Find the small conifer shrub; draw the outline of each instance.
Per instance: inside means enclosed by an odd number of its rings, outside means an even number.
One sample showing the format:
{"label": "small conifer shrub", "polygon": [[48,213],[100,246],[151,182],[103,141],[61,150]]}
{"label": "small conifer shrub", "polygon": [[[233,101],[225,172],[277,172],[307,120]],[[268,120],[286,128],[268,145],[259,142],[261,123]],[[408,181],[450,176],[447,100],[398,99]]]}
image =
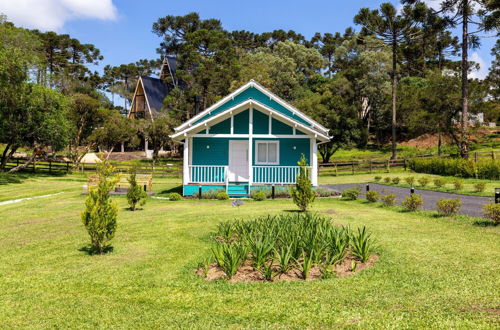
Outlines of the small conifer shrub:
{"label": "small conifer shrub", "polygon": [[312,184],[309,175],[309,171],[307,161],[303,153],[298,163],[300,167],[297,177],[295,186],[291,188],[291,193],[294,203],[298,206],[301,211],[306,211],[315,200],[315,193],[312,188]]}
{"label": "small conifer shrub", "polygon": [[127,179],[129,183],[129,188],[126,195],[129,206],[131,211],[135,211],[136,207],[138,204],[142,206],[146,203],[147,194],[142,188],[142,187],[137,184],[136,175],[137,170],[134,166],[130,171],[130,177]]}

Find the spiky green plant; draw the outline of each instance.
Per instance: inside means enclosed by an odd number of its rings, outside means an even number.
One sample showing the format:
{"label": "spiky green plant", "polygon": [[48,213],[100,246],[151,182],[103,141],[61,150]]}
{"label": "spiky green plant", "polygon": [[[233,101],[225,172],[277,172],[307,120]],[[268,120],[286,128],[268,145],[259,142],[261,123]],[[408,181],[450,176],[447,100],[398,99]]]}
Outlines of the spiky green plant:
{"label": "spiky green plant", "polygon": [[250,239],[249,244],[249,248],[252,255],[253,262],[256,269],[260,269],[264,265],[267,260],[268,256],[270,255],[273,250],[273,246],[272,242],[271,237],[261,235],[257,237]]}
{"label": "spiky green plant", "polygon": [[292,244],[287,245],[289,246],[283,246],[278,249],[275,249],[275,257],[278,262],[279,266],[279,269],[280,273],[286,273],[290,270],[292,262]]}
{"label": "spiky green plant", "polygon": [[262,275],[263,275],[266,280],[271,281],[274,277],[276,275],[272,268],[273,266],[272,262],[271,262],[267,264],[264,264],[261,270],[260,270]]}
{"label": "spiky green plant", "polygon": [[368,261],[373,249],[373,239],[371,238],[371,234],[367,233],[366,228],[367,227],[357,228],[357,234],[354,234],[351,239],[352,249],[352,254],[363,263]]}
{"label": "spiky green plant", "polygon": [[313,260],[314,258],[314,252],[311,252],[311,254],[307,254],[303,251],[302,258],[302,262],[296,261],[301,271],[302,276],[305,281],[309,278],[309,273],[314,264]]}
{"label": "spiky green plant", "polygon": [[238,244],[222,243],[223,257],[223,265],[222,267],[229,279],[235,275],[239,268],[246,258],[246,250],[244,246]]}

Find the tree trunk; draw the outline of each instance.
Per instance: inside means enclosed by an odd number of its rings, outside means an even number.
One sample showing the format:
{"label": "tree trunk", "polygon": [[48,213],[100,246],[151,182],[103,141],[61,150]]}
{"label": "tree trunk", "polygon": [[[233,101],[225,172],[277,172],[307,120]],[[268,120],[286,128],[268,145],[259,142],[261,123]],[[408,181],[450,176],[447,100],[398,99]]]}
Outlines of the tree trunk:
{"label": "tree trunk", "polygon": [[10,145],[12,144],[7,144],[2,154],[2,157],[0,165],[0,172],[4,172],[5,170],[6,164],[13,154],[17,149],[17,147]]}
{"label": "tree trunk", "polygon": [[31,158],[25,163],[21,165],[15,167],[10,170],[9,171],[10,174],[15,173],[27,167],[32,163],[33,163],[36,157],[36,154],[34,150],[33,149],[33,154]]}
{"label": "tree trunk", "polygon": [[397,159],[397,154],[396,147],[397,149],[396,136],[396,108],[397,86],[397,75],[396,71],[397,65],[397,42],[395,35],[392,42],[392,154],[391,159]]}
{"label": "tree trunk", "polygon": [[440,131],[438,134],[438,156],[441,156],[442,139],[442,135]]}
{"label": "tree trunk", "polygon": [[462,90],[461,88],[462,96],[462,113],[461,120],[460,151],[461,158],[468,159],[468,138],[467,134],[468,124],[468,23],[469,5],[468,0],[464,0],[462,6],[462,57],[461,70]]}

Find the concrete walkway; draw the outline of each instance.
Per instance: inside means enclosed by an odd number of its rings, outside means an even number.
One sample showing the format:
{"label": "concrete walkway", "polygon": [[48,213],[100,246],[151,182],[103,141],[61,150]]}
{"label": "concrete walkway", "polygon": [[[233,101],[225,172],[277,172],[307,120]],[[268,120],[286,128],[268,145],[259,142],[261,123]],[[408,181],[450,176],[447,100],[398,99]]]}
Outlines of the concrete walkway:
{"label": "concrete walkway", "polygon": [[[423,197],[424,201],[422,208],[426,210],[436,210],[436,202],[443,198],[452,199],[460,199],[462,203],[460,214],[478,217],[483,217],[483,205],[494,202],[494,198],[450,193],[427,190],[415,189],[415,193],[419,194]],[[410,193],[410,189],[401,187],[373,183],[369,183],[370,190],[377,191],[382,195],[391,194],[397,194],[397,204],[400,205],[403,199],[407,197]],[[366,184],[337,184],[333,185],[320,185],[324,188],[341,192],[345,189],[355,187],[360,189],[360,198],[365,198]]]}

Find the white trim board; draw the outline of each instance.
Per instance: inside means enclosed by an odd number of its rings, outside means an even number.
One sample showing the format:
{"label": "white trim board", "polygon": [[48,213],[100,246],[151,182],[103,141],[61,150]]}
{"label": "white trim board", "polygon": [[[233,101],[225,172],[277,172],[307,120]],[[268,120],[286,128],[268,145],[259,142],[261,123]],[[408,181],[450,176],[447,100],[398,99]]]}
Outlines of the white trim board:
{"label": "white trim board", "polygon": [[270,98],[289,110],[296,115],[310,124],[313,129],[316,128],[320,130],[326,136],[329,130],[317,122],[307,116],[300,111],[277,96],[258,83],[251,79],[250,81],[216,103],[176,128],[175,127],[175,131],[181,131],[203,117],[223,104],[232,99],[247,89],[253,87],[263,93]]}

